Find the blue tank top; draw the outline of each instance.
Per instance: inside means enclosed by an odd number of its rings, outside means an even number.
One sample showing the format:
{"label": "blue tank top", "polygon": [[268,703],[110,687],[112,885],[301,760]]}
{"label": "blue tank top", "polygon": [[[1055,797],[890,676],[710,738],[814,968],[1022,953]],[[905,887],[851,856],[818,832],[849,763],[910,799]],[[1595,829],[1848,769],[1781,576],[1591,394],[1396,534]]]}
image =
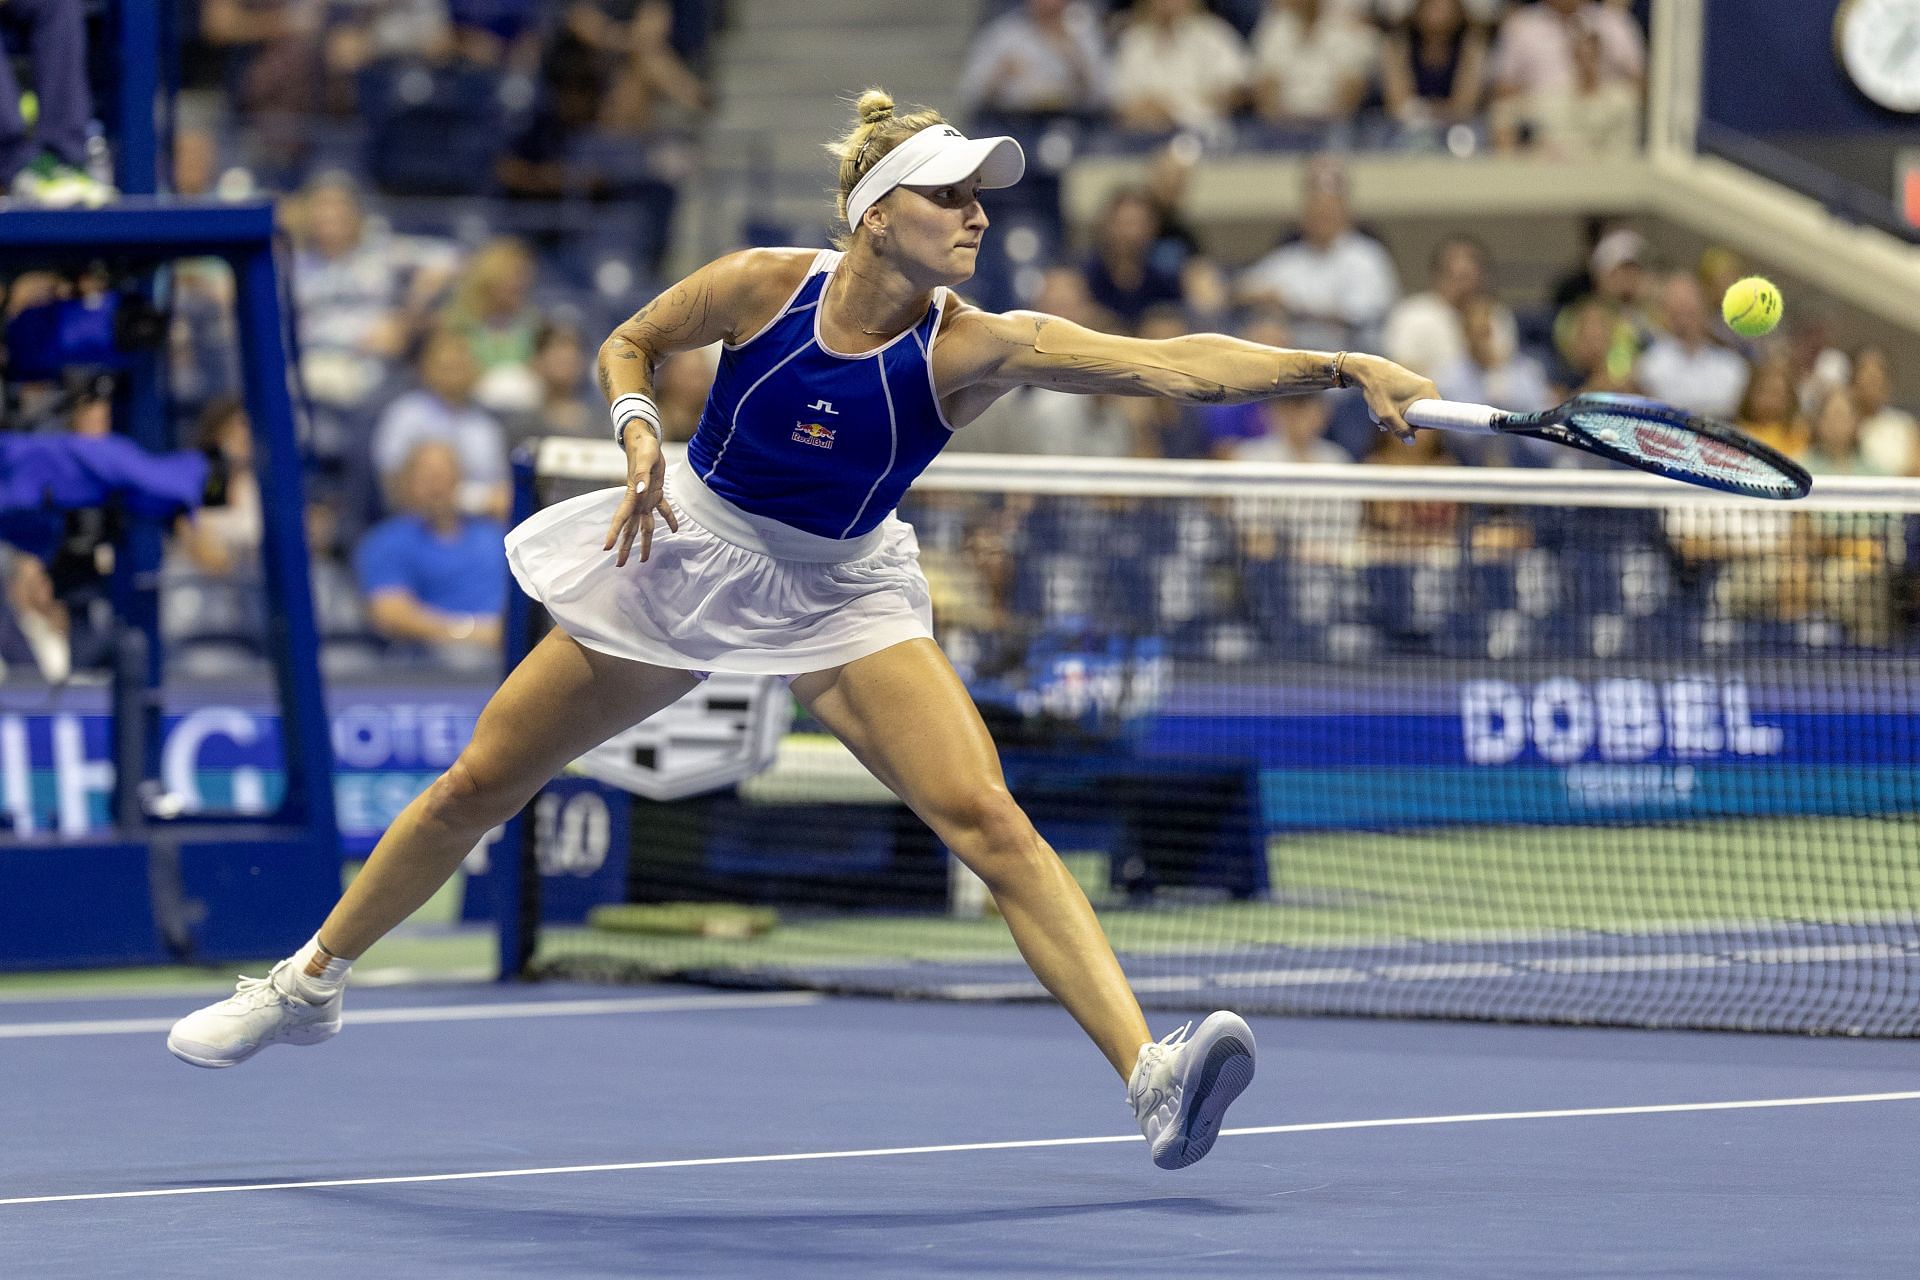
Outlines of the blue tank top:
{"label": "blue tank top", "polygon": [[873,530],[894,509],[907,488],[952,437],[934,392],[929,356],[949,292],[941,287],[922,321],[877,350],[855,356],[833,352],[821,339],[818,318],[821,299],[842,254],[826,250],[816,257],[805,280],[773,320],[738,346],[726,345],[698,427],[688,447],[688,462],[711,490],[739,508],[824,537],[851,540]]}

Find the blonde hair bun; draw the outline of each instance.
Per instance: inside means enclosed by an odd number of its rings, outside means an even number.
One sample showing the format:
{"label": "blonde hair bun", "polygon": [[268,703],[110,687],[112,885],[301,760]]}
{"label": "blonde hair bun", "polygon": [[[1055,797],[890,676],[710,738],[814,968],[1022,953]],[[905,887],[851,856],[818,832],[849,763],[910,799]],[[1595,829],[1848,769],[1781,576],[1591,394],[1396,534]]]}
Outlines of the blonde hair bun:
{"label": "blonde hair bun", "polygon": [[[892,149],[922,129],[947,122],[938,112],[923,108],[912,110],[906,115],[897,114],[893,96],[884,89],[872,86],[859,95],[855,104],[857,121],[848,133],[824,146],[837,162],[838,174],[836,208],[841,220],[845,219],[847,197],[861,177]],[[851,243],[845,236],[837,236],[834,242],[837,248],[846,249]]]}

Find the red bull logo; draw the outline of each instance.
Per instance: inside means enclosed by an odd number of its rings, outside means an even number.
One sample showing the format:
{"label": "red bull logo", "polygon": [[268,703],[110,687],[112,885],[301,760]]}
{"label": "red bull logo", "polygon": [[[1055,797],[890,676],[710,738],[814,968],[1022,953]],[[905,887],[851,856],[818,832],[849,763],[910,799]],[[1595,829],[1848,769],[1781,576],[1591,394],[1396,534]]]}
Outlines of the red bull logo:
{"label": "red bull logo", "polygon": [[817,423],[803,423],[797,422],[790,438],[794,441],[824,449],[831,449],[834,443],[835,431]]}

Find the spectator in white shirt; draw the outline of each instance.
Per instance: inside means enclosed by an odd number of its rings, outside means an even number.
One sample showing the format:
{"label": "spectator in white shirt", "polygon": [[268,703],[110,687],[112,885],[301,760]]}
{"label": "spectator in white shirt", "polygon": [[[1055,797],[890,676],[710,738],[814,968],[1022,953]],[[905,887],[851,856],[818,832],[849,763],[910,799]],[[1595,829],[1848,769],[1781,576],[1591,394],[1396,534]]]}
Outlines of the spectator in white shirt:
{"label": "spectator in white shirt", "polygon": [[1243,272],[1237,284],[1244,303],[1280,307],[1292,320],[1300,347],[1312,349],[1377,349],[1380,323],[1399,295],[1397,275],[1388,251],[1376,240],[1354,228],[1340,178],[1321,176],[1314,178],[1303,207],[1301,237],[1274,250]]}
{"label": "spectator in white shirt", "polygon": [[[1461,312],[1465,347],[1463,353],[1432,375],[1444,398],[1487,405],[1517,413],[1537,412],[1553,406],[1557,401],[1540,361],[1517,350],[1511,339],[1500,331],[1501,306],[1483,293],[1464,300]],[[1483,437],[1458,442],[1472,461],[1495,466],[1516,462],[1532,465],[1550,465],[1559,460],[1553,455],[1572,452],[1549,445],[1511,447],[1512,437]]]}
{"label": "spectator in white shirt", "polygon": [[1920,423],[1913,414],[1891,405],[1892,380],[1886,352],[1869,346],[1858,351],[1852,360],[1851,379],[1852,400],[1859,416],[1859,447],[1871,474],[1896,475],[1920,475]]}
{"label": "spectator in white shirt", "polygon": [[1158,133],[1180,128],[1216,134],[1244,98],[1250,77],[1251,61],[1246,44],[1228,22],[1201,9],[1198,0],[1143,0],[1140,9],[1119,40],[1113,69],[1112,92],[1116,123],[1123,129]]}
{"label": "spectator in white shirt", "polygon": [[[1217,405],[1205,407],[1199,415],[1207,434],[1209,456],[1223,460],[1306,463],[1341,463],[1353,461],[1347,451],[1324,437],[1332,419],[1334,397],[1330,392],[1276,397],[1234,405]],[[1242,327],[1239,335],[1251,342],[1282,348],[1294,346],[1291,328],[1281,316],[1269,313],[1252,316]]]}
{"label": "spectator in white shirt", "polygon": [[452,252],[430,251],[420,243],[372,235],[355,186],[343,175],[323,175],[307,185],[292,211],[296,249],[293,260],[292,288],[300,319],[302,345],[301,368],[308,393],[325,404],[350,407],[362,404],[408,347],[430,305],[451,280],[457,263]]}
{"label": "spectator in white shirt", "polygon": [[[1429,289],[1398,301],[1388,314],[1382,339],[1383,353],[1396,362],[1429,377],[1466,355],[1466,342],[1462,319],[1462,306],[1487,288],[1487,256],[1483,245],[1469,236],[1446,237],[1435,249],[1430,260]],[[1494,322],[1499,338],[1509,349],[1517,345],[1517,323],[1508,307],[1494,301]]]}
{"label": "spectator in white shirt", "polygon": [[[606,436],[604,401],[591,391],[591,353],[582,332],[571,323],[544,321],[536,335],[530,369],[535,382],[535,397],[526,408],[498,414],[511,447],[548,435],[598,439]],[[661,364],[663,372],[676,356]],[[656,370],[656,400],[660,375]]]}
{"label": "spectator in white shirt", "polygon": [[1098,19],[1090,7],[1079,0],[1027,0],[1024,9],[1009,12],[987,24],[976,37],[960,80],[959,95],[966,110],[1034,114],[1084,114],[1104,109],[1107,100],[1108,58]]}
{"label": "spectator in white shirt", "polygon": [[238,397],[224,396],[211,403],[202,413],[197,432],[199,448],[217,450],[229,471],[225,504],[201,508],[175,523],[178,555],[168,567],[213,578],[257,575],[264,526],[260,485],[254,470],[253,431],[243,403]]}
{"label": "spectator in white shirt", "polygon": [[1595,30],[1587,26],[1574,35],[1575,82],[1563,89],[1545,89],[1510,104],[1531,131],[1533,150],[1560,159],[1626,155],[1636,150],[1640,139],[1641,92],[1636,82],[1606,75],[1600,38]]}
{"label": "spectator in white shirt", "polygon": [[1623,81],[1637,90],[1645,77],[1646,40],[1631,13],[1595,0],[1540,0],[1512,12],[1502,22],[1492,58],[1496,98],[1504,105],[1495,118],[1496,143],[1510,148],[1519,142],[1517,108],[1541,95],[1565,94],[1577,84],[1576,42],[1582,30],[1592,30],[1599,42],[1599,68],[1603,81]]}
{"label": "spectator in white shirt", "polygon": [[1689,273],[1674,273],[1664,284],[1661,296],[1664,332],[1640,355],[1635,378],[1650,396],[1700,415],[1724,418],[1732,416],[1740,406],[1750,373],[1746,360],[1712,341],[1706,302],[1696,279]]}
{"label": "spectator in white shirt", "polygon": [[1276,397],[1257,403],[1257,414],[1267,427],[1266,434],[1237,442],[1230,446],[1225,456],[1235,461],[1256,462],[1279,462],[1323,465],[1352,463],[1353,458],[1347,451],[1325,437],[1331,423],[1335,397],[1326,393]]}
{"label": "spectator in white shirt", "polygon": [[407,458],[425,441],[450,444],[458,456],[462,477],[459,500],[462,512],[504,519],[509,507],[506,435],[501,423],[472,400],[481,372],[464,338],[447,330],[435,330],[426,340],[417,362],[420,388],[402,395],[389,405],[376,425],[371,442],[372,460],[386,493],[394,495]]}
{"label": "spectator in white shirt", "polygon": [[1379,57],[1380,39],[1378,30],[1338,0],[1271,0],[1252,36],[1255,104],[1262,115],[1272,121],[1337,121],[1351,118],[1368,92]]}

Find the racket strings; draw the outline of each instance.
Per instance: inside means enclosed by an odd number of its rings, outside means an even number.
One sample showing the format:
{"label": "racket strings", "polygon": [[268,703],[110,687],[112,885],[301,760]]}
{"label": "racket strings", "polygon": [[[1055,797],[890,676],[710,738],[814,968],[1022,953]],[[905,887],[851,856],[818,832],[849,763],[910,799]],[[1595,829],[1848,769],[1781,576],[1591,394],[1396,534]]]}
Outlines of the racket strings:
{"label": "racket strings", "polygon": [[1619,453],[1653,464],[1670,473],[1686,474],[1759,494],[1796,496],[1802,489],[1794,477],[1784,473],[1766,459],[1682,425],[1659,419],[1619,412],[1589,411],[1573,415],[1571,425]]}

